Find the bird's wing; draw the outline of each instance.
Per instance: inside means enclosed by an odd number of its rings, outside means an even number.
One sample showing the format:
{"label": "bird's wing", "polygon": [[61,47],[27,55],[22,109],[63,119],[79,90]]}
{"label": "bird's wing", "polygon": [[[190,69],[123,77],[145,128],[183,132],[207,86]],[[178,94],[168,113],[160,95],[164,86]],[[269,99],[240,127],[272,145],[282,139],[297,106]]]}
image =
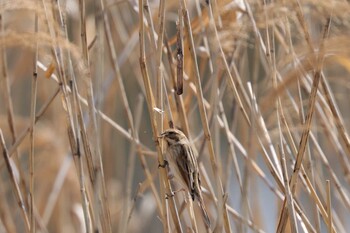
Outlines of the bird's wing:
{"label": "bird's wing", "polygon": [[193,152],[191,147],[187,144],[182,144],[181,149],[182,150],[176,158],[176,162],[183,179],[186,183],[187,187],[188,187],[192,197],[193,200],[194,198],[194,190],[195,192],[194,181],[195,177],[194,177],[196,170],[196,158],[193,158]]}

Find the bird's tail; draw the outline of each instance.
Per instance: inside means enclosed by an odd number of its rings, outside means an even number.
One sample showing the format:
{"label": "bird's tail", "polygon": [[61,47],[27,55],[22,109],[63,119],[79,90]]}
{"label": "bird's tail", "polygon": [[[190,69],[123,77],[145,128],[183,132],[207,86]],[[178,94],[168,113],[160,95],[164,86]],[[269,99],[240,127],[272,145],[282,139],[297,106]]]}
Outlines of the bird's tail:
{"label": "bird's tail", "polygon": [[198,200],[199,206],[201,210],[203,218],[204,221],[208,229],[209,227],[210,229],[210,220],[204,204],[202,197],[199,197]]}

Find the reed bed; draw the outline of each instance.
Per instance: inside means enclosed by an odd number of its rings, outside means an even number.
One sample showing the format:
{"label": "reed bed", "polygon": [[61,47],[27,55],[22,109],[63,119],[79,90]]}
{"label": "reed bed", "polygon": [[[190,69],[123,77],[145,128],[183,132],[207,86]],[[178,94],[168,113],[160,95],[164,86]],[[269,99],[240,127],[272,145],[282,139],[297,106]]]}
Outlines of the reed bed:
{"label": "reed bed", "polygon": [[[316,1],[195,0],[191,1],[156,0],[74,0],[55,1],[45,0],[0,0],[0,146],[2,153],[0,160],[0,232],[209,232],[293,232],[316,232],[345,233],[350,231],[350,113],[349,109],[350,69],[350,3],[344,0]],[[165,164],[167,157],[164,142],[158,137],[166,128],[179,128],[186,134],[197,154],[204,200],[211,222],[210,228],[206,228],[198,206],[178,184]]]}

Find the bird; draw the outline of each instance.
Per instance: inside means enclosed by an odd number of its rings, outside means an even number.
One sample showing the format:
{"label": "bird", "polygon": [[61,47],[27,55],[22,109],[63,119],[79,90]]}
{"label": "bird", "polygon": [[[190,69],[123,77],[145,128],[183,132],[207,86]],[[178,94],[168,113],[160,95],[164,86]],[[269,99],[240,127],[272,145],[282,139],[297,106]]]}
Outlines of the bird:
{"label": "bird", "polygon": [[202,213],[203,219],[205,223],[208,228],[210,227],[210,219],[206,210],[203,199],[202,194],[200,176],[199,172],[199,168],[196,155],[188,139],[185,134],[181,130],[171,128],[166,130],[162,133],[160,137],[166,141],[168,163],[176,181],[191,195],[192,201],[197,200]]}

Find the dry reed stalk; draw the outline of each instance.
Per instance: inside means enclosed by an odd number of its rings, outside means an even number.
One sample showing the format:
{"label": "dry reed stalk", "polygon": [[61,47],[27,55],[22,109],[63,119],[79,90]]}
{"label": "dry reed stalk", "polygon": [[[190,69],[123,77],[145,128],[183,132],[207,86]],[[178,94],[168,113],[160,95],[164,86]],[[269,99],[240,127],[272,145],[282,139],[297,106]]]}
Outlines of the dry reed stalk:
{"label": "dry reed stalk", "polygon": [[[310,136],[312,141],[315,145],[317,151],[321,158],[322,163],[324,164],[329,172],[333,178],[335,183],[337,184],[336,186],[344,202],[348,207],[349,205],[349,199],[345,193],[342,189],[342,187],[339,181],[334,172],[330,167],[326,157],[322,151],[322,150],[313,133],[311,131]],[[281,118],[283,121],[283,123],[288,131],[288,137],[290,144],[292,147],[295,154],[297,153],[297,149],[292,136],[290,128],[285,118],[283,113],[281,113]],[[321,117],[324,123],[324,126],[329,129],[328,130],[331,135],[334,135],[326,122],[327,121],[324,115],[319,111],[317,112],[323,117]],[[342,162],[346,164],[346,160],[342,160],[344,161]],[[320,110],[321,109],[317,108],[315,109]],[[297,108],[296,111],[298,112]],[[321,97],[323,96],[318,96]]]}
{"label": "dry reed stalk", "polygon": [[330,181],[328,180],[326,181],[327,187],[327,208],[328,224],[328,231],[329,233],[333,233],[334,232],[332,226],[333,225],[332,222],[332,213],[331,196],[331,190]]}
{"label": "dry reed stalk", "polygon": [[[136,133],[134,125],[133,118],[127,97],[125,89],[120,72],[120,69],[118,65],[118,59],[113,42],[109,21],[107,15],[103,13],[103,20],[107,38],[107,40],[109,47],[110,54],[113,65],[114,71],[116,73],[119,91],[121,95],[123,105],[127,118],[129,127],[131,131],[131,135],[133,140],[132,143],[132,147],[136,147],[136,137],[137,133]],[[133,171],[133,166],[131,165],[128,170],[128,174],[127,176],[129,180],[126,185],[130,187],[132,178]],[[127,199],[128,197],[126,208],[126,214],[129,210],[129,201],[131,192],[129,187],[127,190]],[[129,160],[129,164],[134,164],[135,157],[135,153],[131,153]],[[123,232],[127,231],[127,226],[126,215],[124,215],[124,221],[122,231]],[[104,2],[105,1],[101,0],[100,3],[102,12],[105,12]]]}
{"label": "dry reed stalk", "polygon": [[[185,134],[189,137],[190,137],[189,130],[188,122],[185,111],[184,102],[182,96],[183,95],[178,95],[174,93],[173,96],[174,96],[177,112],[179,116],[179,120],[181,127],[181,128]],[[174,90],[176,90],[177,84],[176,73],[174,68],[175,64],[174,59],[172,55],[173,53],[169,44],[169,42],[167,37],[165,34],[165,45],[167,50],[167,54],[168,62],[170,66],[170,74],[172,81],[172,86]],[[183,38],[179,38],[182,39],[183,41]],[[183,44],[183,42],[180,43]]]}
{"label": "dry reed stalk", "polygon": [[[30,182],[29,189],[30,205],[29,209],[30,223],[30,232],[32,233],[36,232],[36,228],[34,212],[35,203],[34,190],[35,162],[34,164],[35,149],[34,132],[36,109],[37,91],[38,71],[37,67],[38,53],[38,39],[35,42],[35,47],[33,67],[33,74],[32,85],[31,98],[30,129],[30,142],[29,165],[29,172]],[[39,15],[35,14],[35,25],[34,32],[37,33],[38,31],[38,16]]]}
{"label": "dry reed stalk", "polygon": [[6,164],[8,172],[11,178],[11,182],[13,186],[13,191],[15,194],[16,199],[21,212],[22,217],[23,219],[26,232],[30,232],[30,223],[27,211],[24,203],[23,198],[16,180],[16,176],[12,165],[11,164],[10,158],[7,150],[4,137],[1,128],[0,131],[0,141],[2,153],[4,157]]}
{"label": "dry reed stalk", "polygon": [[[253,178],[251,170],[252,170],[251,164],[246,161],[243,173],[242,180],[242,190],[241,199],[242,199],[240,208],[242,209],[242,214],[246,219],[250,219],[253,223],[254,221],[252,211],[249,201],[249,197],[250,187],[254,185],[253,182]],[[253,120],[251,123],[248,134],[251,139],[246,145],[247,149],[247,156],[249,160],[256,160],[256,153],[254,153],[256,150],[256,139],[253,137],[256,126],[256,122]],[[253,93],[251,83],[248,83],[248,90],[250,98],[250,102],[252,107],[252,110],[250,114],[250,119],[256,119],[258,114],[256,105],[257,107],[256,97]],[[239,231],[246,232],[246,228],[243,224],[237,227]],[[258,212],[260,210],[256,209],[254,211]],[[257,192],[256,195],[260,195]]]}
{"label": "dry reed stalk", "polygon": [[295,211],[293,197],[290,189],[287,170],[286,160],[283,147],[282,145],[280,148],[280,153],[282,168],[283,179],[285,188],[285,194],[287,201],[289,216],[291,220],[290,224],[291,226],[291,232],[293,233],[297,233],[298,231]]}
{"label": "dry reed stalk", "polygon": [[208,147],[212,169],[215,176],[215,185],[218,197],[217,210],[219,214],[219,223],[216,227],[219,232],[221,227],[222,229],[222,224],[225,228],[226,232],[231,232],[230,223],[228,219],[226,206],[223,201],[223,196],[224,191],[222,186],[222,182],[220,176],[221,172],[220,168],[220,164],[217,164],[217,160],[215,154],[211,138],[211,134],[209,128],[208,120],[204,105],[204,101],[202,89],[198,67],[198,63],[196,54],[190,21],[188,10],[185,1],[180,1],[180,4],[182,11],[184,23],[189,41],[190,50],[191,58],[194,64],[194,68],[195,74],[194,81],[196,86],[197,94],[197,98],[199,109],[201,121]]}
{"label": "dry reed stalk", "polygon": [[[261,147],[264,152],[264,156],[265,162],[268,166],[271,173],[275,179],[282,191],[283,190],[282,177],[280,164],[278,159],[277,154],[272,144],[271,137],[270,137],[264,121],[260,110],[260,112],[256,118],[258,129],[262,131],[262,135],[258,140]],[[271,53],[270,55],[271,49],[270,40],[268,30],[267,33],[267,44],[266,46],[263,40],[260,31],[259,31],[250,6],[245,0],[244,4],[247,10],[248,15],[253,27],[255,36],[258,43],[260,45],[259,48],[265,56],[265,58],[268,62],[272,73],[272,78],[274,79],[276,74],[275,61],[275,59],[270,59]],[[273,165],[272,161],[267,153],[267,149],[270,153],[273,159],[274,163]],[[269,148],[266,148],[264,148],[263,142],[267,142]],[[244,99],[248,103],[247,99],[246,94],[242,91]],[[250,111],[259,111],[257,108]],[[255,108],[252,105],[251,108]],[[239,86],[242,87],[242,85]],[[266,18],[266,13],[265,16]]]}
{"label": "dry reed stalk", "polygon": [[224,64],[226,74],[227,72],[229,84],[235,97],[241,112],[242,112],[243,116],[247,123],[248,124],[250,125],[250,120],[248,116],[247,111],[244,106],[242,100],[241,96],[238,91],[238,87],[239,88],[243,95],[245,102],[249,107],[249,102],[247,96],[243,90],[243,87],[241,79],[239,74],[238,73],[237,68],[234,62],[234,60],[232,60],[231,65],[233,68],[238,86],[237,88],[237,86],[230,71],[231,70],[229,67],[224,54],[220,41],[217,30],[217,26],[215,24],[214,17],[211,8],[209,4],[210,25],[215,35],[215,38],[218,44],[222,61]]}
{"label": "dry reed stalk", "polygon": [[[91,159],[93,163],[93,167],[94,171],[98,173],[94,178],[94,182],[92,182],[94,189],[99,186],[102,186],[102,191],[94,190],[94,192],[97,197],[95,204],[100,203],[101,215],[99,221],[101,223],[103,232],[112,232],[111,227],[111,223],[110,212],[108,203],[107,198],[104,171],[102,164],[100,145],[98,139],[92,140],[93,135],[98,135],[96,112],[92,82],[90,67],[90,62],[87,42],[86,27],[86,12],[85,0],[79,0],[80,11],[81,31],[82,50],[83,58],[85,66],[87,70],[85,77],[82,78],[85,82],[87,93],[88,106],[89,112],[89,116],[92,122],[92,132],[90,138],[90,143],[92,148],[93,154]],[[91,156],[88,153],[87,156]],[[97,216],[99,214],[94,214]]]}
{"label": "dry reed stalk", "polygon": [[[87,232],[91,232],[91,228],[93,223],[91,220],[91,216],[89,212],[88,201],[88,196],[86,192],[85,178],[82,159],[82,155],[80,151],[80,142],[76,131],[80,131],[80,135],[82,139],[84,151],[90,168],[89,173],[91,179],[93,176],[93,171],[91,159],[91,151],[88,142],[85,127],[81,117],[81,113],[76,111],[77,108],[72,109],[72,103],[74,106],[74,97],[76,100],[76,94],[73,93],[73,98],[69,95],[67,75],[65,69],[64,54],[59,44],[53,45],[52,51],[57,65],[58,73],[58,79],[60,84],[60,88],[67,119],[67,128],[68,138],[70,143],[72,154],[76,158],[75,163],[80,182],[80,191],[81,191],[84,216],[85,220],[85,228]],[[52,38],[56,38],[58,35],[54,28],[47,4],[45,1],[41,1],[44,9],[49,31]],[[54,5],[52,5],[53,20],[60,22],[64,32],[67,32],[60,5],[57,6],[57,9],[54,9]],[[80,129],[76,128],[77,127],[74,123],[75,115],[78,119]],[[74,80],[72,85],[75,85]],[[79,108],[79,101],[78,104],[78,110]],[[58,19],[54,17],[58,16]]]}
{"label": "dry reed stalk", "polygon": [[[103,169],[100,148],[98,139],[93,140],[93,135],[98,135],[97,124],[95,109],[94,95],[93,92],[91,76],[89,55],[87,42],[86,27],[86,8],[84,0],[80,0],[79,2],[81,30],[81,38],[82,50],[84,65],[86,68],[86,72],[83,78],[84,82],[87,92],[87,96],[89,117],[92,122],[91,127],[89,141],[90,143],[91,153],[87,153],[86,155],[90,165],[90,175],[93,187],[93,190],[95,197],[93,202],[96,206],[94,215],[97,219],[96,222],[101,224],[101,230],[104,232],[111,232],[111,222],[106,195],[106,190],[104,182],[104,174]],[[102,186],[102,195],[98,187]],[[98,211],[102,212],[100,218],[98,212]],[[98,226],[95,227],[98,229]],[[83,138],[83,142],[85,141]]]}
{"label": "dry reed stalk", "polygon": [[[323,34],[323,38],[321,42],[319,55],[317,57],[317,66],[315,69],[314,77],[308,103],[308,112],[305,120],[303,132],[300,141],[298,151],[296,158],[296,164],[295,162],[293,173],[290,179],[290,184],[292,193],[294,193],[298,174],[301,167],[309,135],[311,126],[311,122],[313,114],[315,110],[316,95],[317,93],[318,87],[321,77],[321,72],[323,64],[324,56],[324,41],[327,37],[329,33],[330,25],[330,17],[327,23],[324,28]],[[277,232],[283,232],[287,218],[285,209],[286,201],[284,201],[278,228]],[[306,39],[308,40],[308,35],[306,32],[305,35]]]}
{"label": "dry reed stalk", "polygon": [[[348,203],[348,199],[344,192],[342,191],[342,187],[339,182],[336,176],[332,170],[329,166],[328,162],[325,155],[324,156],[322,150],[320,147],[313,133],[311,131],[310,133],[310,138],[315,145],[317,150],[321,157],[322,162],[323,162],[328,169],[329,172],[333,178],[337,185],[339,192],[345,203],[345,204]],[[293,150],[296,155],[297,153],[297,148],[293,139],[290,128],[287,122],[282,109],[280,109],[280,114],[282,122],[288,133],[288,139]],[[313,196],[315,200],[315,204],[319,206],[318,208],[323,209],[322,205],[316,193],[313,188],[314,184],[311,184],[311,183],[307,175],[304,170],[303,166],[301,166],[301,169],[302,173],[307,185],[311,191]],[[326,215],[325,211],[321,211],[322,215],[325,219]]]}
{"label": "dry reed stalk", "polygon": [[[165,7],[166,9],[165,1],[160,1],[159,4],[160,13],[159,14],[159,27],[157,43],[155,41],[157,54],[156,59],[157,74],[156,85],[156,104],[159,109],[163,109],[163,92],[168,96],[164,83],[163,71],[164,67],[162,62],[163,46],[165,35]],[[177,60],[177,79],[176,86],[175,90],[177,95],[182,95],[182,90],[181,79],[183,78],[181,75],[183,71],[183,67],[179,69],[179,64],[181,67],[181,62],[183,62],[183,58],[179,60]],[[198,233],[197,224],[194,215],[192,202],[187,204],[192,227]],[[169,103],[168,98],[165,98],[168,108],[167,112],[169,120],[169,125],[171,128],[174,127],[172,114]],[[157,114],[157,120],[160,133],[163,132],[163,114]],[[181,48],[177,48],[181,50],[181,52],[177,55],[181,57],[182,49],[182,43],[183,33],[179,32],[178,40]],[[181,14],[180,15],[180,28],[182,24],[183,24]],[[187,195],[185,195],[185,203],[191,200],[187,199]],[[156,34],[156,32],[151,32],[152,35]],[[170,50],[168,55],[171,56]],[[181,27],[179,30],[181,31]],[[162,88],[164,85],[164,89]],[[154,37],[151,38],[154,39]],[[176,51],[179,52],[179,50]]]}
{"label": "dry reed stalk", "polygon": [[[3,76],[2,88],[4,95],[7,111],[8,125],[10,129],[11,133],[11,137],[12,143],[13,144],[16,142],[17,138],[17,134],[15,124],[14,111],[13,102],[11,97],[10,78],[8,74],[7,65],[7,57],[5,52],[5,48],[3,45],[0,47],[1,59],[1,72]],[[25,177],[23,169],[21,164],[19,160],[19,151],[20,150],[16,149],[15,154],[13,158],[18,168],[20,177],[20,189],[22,193],[22,195],[27,192],[26,191],[26,183],[24,177]],[[2,16],[1,15],[0,20],[1,31],[3,34],[5,30],[4,27],[4,17]],[[25,198],[24,202],[25,201],[26,208],[28,208],[28,202]],[[3,38],[2,41],[4,40]],[[11,153],[10,156],[11,158]]]}
{"label": "dry reed stalk", "polygon": [[[150,115],[153,135],[153,140],[156,144],[157,151],[158,155],[158,165],[164,165],[164,159],[159,143],[156,119],[154,115],[154,111],[155,105],[149,77],[146,64],[145,56],[145,52],[144,41],[145,35],[143,17],[144,19],[143,6],[143,1],[139,0],[139,17],[140,21],[139,26],[140,34],[139,32],[140,40],[140,64],[144,85],[146,92],[147,101],[148,107],[148,111]],[[172,216],[173,221],[177,232],[182,232],[182,230],[179,218],[177,209],[175,203],[174,197],[171,190],[170,183],[167,176],[165,166],[159,168],[160,182],[160,187],[162,199],[162,211],[163,228],[164,232],[168,232],[169,228],[168,223],[167,212],[165,200],[165,195],[172,195],[169,199],[170,209]],[[165,190],[163,189],[165,185]]]}

